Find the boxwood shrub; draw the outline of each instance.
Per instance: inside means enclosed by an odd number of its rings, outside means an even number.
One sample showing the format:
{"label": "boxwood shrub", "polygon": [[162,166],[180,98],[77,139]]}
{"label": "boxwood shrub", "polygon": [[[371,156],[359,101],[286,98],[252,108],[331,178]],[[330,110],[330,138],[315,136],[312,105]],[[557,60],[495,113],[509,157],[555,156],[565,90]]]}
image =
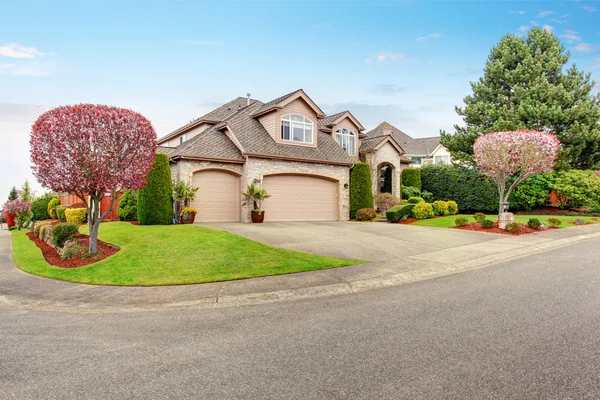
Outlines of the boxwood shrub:
{"label": "boxwood shrub", "polygon": [[85,208],[68,208],[65,210],[65,214],[66,222],[71,223],[79,224],[83,224],[87,222],[87,209]]}
{"label": "boxwood shrub", "polygon": [[425,219],[432,218],[434,215],[433,206],[430,204],[423,201],[417,204],[416,204],[412,210],[412,214],[414,218],[421,219]]}
{"label": "boxwood shrub", "polygon": [[404,217],[410,216],[415,205],[416,204],[406,204],[402,205],[398,205],[391,208],[386,211],[386,219],[390,222],[395,223],[400,221]]}
{"label": "boxwood shrub", "polygon": [[65,211],[67,208],[66,206],[57,206],[55,210],[57,217],[57,219],[61,222],[66,222],[66,218]]}
{"label": "boxwood shrub", "polygon": [[367,163],[359,162],[355,164],[350,173],[350,218],[355,220],[357,211],[364,208],[373,208],[374,205],[372,189],[371,172],[369,165]]}
{"label": "boxwood shrub", "polygon": [[454,215],[458,214],[459,208],[458,209],[458,205],[455,201],[449,200],[451,201],[447,201],[447,203],[448,211],[450,215]]}
{"label": "boxwood shrub", "polygon": [[435,215],[440,216],[444,216],[449,214],[449,209],[448,204],[446,201],[438,200],[432,203],[433,210]]}
{"label": "boxwood shrub", "polygon": [[469,222],[467,218],[465,217],[458,217],[457,219],[456,217],[455,224],[457,226],[464,226],[468,225]]}
{"label": "boxwood shrub", "polygon": [[493,221],[486,219],[485,219],[480,222],[480,223],[483,228],[488,229],[492,228],[493,225]]}
{"label": "boxwood shrub", "polygon": [[120,221],[132,221],[137,220],[137,199],[136,192],[131,190],[126,190],[121,197],[119,201],[117,212]]}
{"label": "boxwood shrub", "polygon": [[420,192],[422,189],[422,182],[421,169],[417,168],[407,168],[402,171],[402,186],[410,186],[418,188]]}
{"label": "boxwood shrub", "polygon": [[414,196],[415,197],[411,197],[408,199],[408,203],[412,204],[416,204],[422,202],[424,202],[424,199],[422,197]]}
{"label": "boxwood shrub", "polygon": [[163,225],[172,223],[173,217],[172,192],[172,184],[168,156],[162,153],[157,153],[154,162],[153,167],[146,180],[147,184],[144,188],[138,191],[137,208],[137,212],[138,220],[140,225]]}

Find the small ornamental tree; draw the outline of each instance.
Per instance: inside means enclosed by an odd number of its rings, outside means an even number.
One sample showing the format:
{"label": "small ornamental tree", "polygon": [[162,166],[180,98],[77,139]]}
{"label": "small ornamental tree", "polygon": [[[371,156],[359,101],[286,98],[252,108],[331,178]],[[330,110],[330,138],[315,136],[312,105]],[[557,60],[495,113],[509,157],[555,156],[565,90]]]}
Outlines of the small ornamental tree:
{"label": "small ornamental tree", "polygon": [[19,199],[15,200],[10,200],[4,203],[3,208],[4,213],[9,216],[16,217],[17,227],[19,230],[22,225],[27,219],[29,217],[31,205],[29,202]]}
{"label": "small ornamental tree", "polygon": [[534,174],[548,172],[553,170],[558,154],[560,142],[554,135],[544,132],[525,130],[520,130],[509,132],[496,132],[487,134],[476,139],[474,145],[474,158],[478,167],[483,174],[490,177],[497,185],[500,198],[499,213],[503,213],[503,204],[508,204],[508,200],[511,193],[519,184]]}
{"label": "small ornamental tree", "polygon": [[31,188],[27,179],[26,180],[23,186],[22,187],[21,199],[25,201],[30,202],[33,200],[32,191],[31,193]]}
{"label": "small ornamental tree", "polygon": [[[145,180],[151,168],[156,150],[156,134],[149,120],[140,114],[131,110],[103,105],[79,104],[79,105],[58,107],[41,115],[33,125],[30,139],[32,167],[34,174],[41,185],[57,192],[67,192],[75,195],[86,205],[90,235],[89,253],[94,254],[97,250],[97,239],[100,222],[114,207],[118,193],[126,189],[139,189],[145,185]],[[104,213],[100,213],[100,200],[108,193],[113,197],[110,206]]]}
{"label": "small ornamental tree", "polygon": [[350,218],[352,219],[356,218],[356,214],[359,209],[368,208],[373,208],[374,203],[372,189],[371,171],[369,164],[361,162],[357,162],[350,172]]}

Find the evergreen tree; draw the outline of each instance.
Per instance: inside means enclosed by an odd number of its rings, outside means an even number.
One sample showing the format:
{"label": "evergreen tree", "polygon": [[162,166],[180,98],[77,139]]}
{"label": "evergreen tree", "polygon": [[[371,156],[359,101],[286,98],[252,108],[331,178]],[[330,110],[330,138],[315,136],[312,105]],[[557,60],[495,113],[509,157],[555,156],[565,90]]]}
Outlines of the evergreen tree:
{"label": "evergreen tree", "polygon": [[137,192],[137,214],[139,225],[162,225],[172,223],[173,219],[172,184],[168,156],[162,153],[157,153],[154,162],[153,167],[146,180],[147,185]]}
{"label": "evergreen tree", "polygon": [[27,178],[23,186],[22,187],[22,192],[21,196],[22,200],[29,202],[33,201],[33,197],[31,192],[31,188],[29,184]]}
{"label": "evergreen tree", "polygon": [[442,131],[441,143],[449,149],[454,159],[473,164],[473,144],[476,138],[489,132],[528,129],[550,132],[558,137],[562,145],[557,168],[596,169],[600,167],[600,95],[593,95],[592,90],[595,84],[590,75],[579,71],[575,65],[565,69],[570,56],[557,37],[537,27],[529,31],[526,38],[507,34],[491,51],[486,63],[483,76],[476,82],[471,83],[473,93],[464,99],[465,107],[456,107],[456,111],[464,120],[465,126],[455,125],[455,135]]}
{"label": "evergreen tree", "polygon": [[18,198],[18,196],[17,191],[15,186],[14,185],[9,193],[8,200],[17,200]]}

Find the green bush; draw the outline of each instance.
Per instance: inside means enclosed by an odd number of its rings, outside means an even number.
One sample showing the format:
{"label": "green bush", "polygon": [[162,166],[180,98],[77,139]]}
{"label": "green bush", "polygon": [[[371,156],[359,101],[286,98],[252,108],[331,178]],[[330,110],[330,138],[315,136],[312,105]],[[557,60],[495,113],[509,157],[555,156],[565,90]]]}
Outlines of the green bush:
{"label": "green bush", "polygon": [[372,208],[365,208],[358,210],[356,214],[356,220],[361,221],[371,221],[377,218],[377,214],[375,210]]}
{"label": "green bush", "polygon": [[374,205],[372,189],[371,172],[369,165],[363,162],[359,162],[355,164],[350,173],[350,218],[355,220],[357,211],[364,208],[373,208]]}
{"label": "green bush", "polygon": [[417,204],[421,202],[424,202],[424,199],[422,197],[418,197],[414,196],[416,197],[411,197],[408,199],[408,203],[413,204]]}
{"label": "green bush", "polygon": [[58,218],[54,210],[54,213],[52,210],[59,206],[60,206],[60,199],[58,198],[51,198],[47,206],[47,210],[49,217],[53,219],[57,219]]}
{"label": "green bush", "polygon": [[78,226],[73,223],[60,223],[53,226],[52,231],[52,241],[55,247],[62,247],[65,241],[70,240],[78,231]]}
{"label": "green bush", "polygon": [[534,210],[543,206],[548,199],[550,191],[550,184],[552,180],[552,174],[538,174],[529,178],[522,183],[514,190],[509,199],[510,207],[511,209],[520,210]]}
{"label": "green bush", "polygon": [[402,196],[403,199],[407,199],[411,197],[421,196],[421,191],[416,187],[403,185],[402,188],[401,192]]}
{"label": "green bush", "polygon": [[432,205],[423,201],[417,204],[416,204],[412,210],[412,214],[414,218],[421,219],[426,219],[431,218],[434,216],[433,207]]}
{"label": "green bush", "polygon": [[395,223],[401,220],[406,219],[412,214],[412,210],[416,204],[404,204],[402,205],[398,205],[391,208],[386,211],[386,219],[390,222]]}
{"label": "green bush", "polygon": [[421,174],[422,178],[422,186],[421,190],[431,192],[436,200],[452,200],[456,201],[459,207],[463,212],[470,211],[485,211],[498,212],[499,199],[498,190],[496,184],[481,174],[476,169],[445,164],[438,164],[436,165],[427,165],[423,166]]}
{"label": "green bush", "polygon": [[562,205],[562,208],[575,208],[584,207],[597,208],[600,204],[600,180],[595,171],[573,170],[568,171],[561,171],[551,174],[549,187],[559,195],[566,198],[566,204]]}
{"label": "green bush", "polygon": [[507,224],[505,230],[510,233],[516,233],[520,232],[521,228],[521,226],[519,223],[515,222],[511,222]]}
{"label": "green bush", "polygon": [[550,218],[549,220],[548,218],[548,223],[551,227],[556,228],[557,228],[562,224],[562,220],[555,218]]}
{"label": "green bush", "polygon": [[455,219],[455,225],[458,226],[464,226],[468,225],[469,222],[467,218],[463,217],[459,217]]}
{"label": "green bush", "polygon": [[57,218],[60,222],[66,222],[66,218],[65,211],[67,208],[66,206],[59,206],[55,208],[56,212]]}
{"label": "green bush", "polygon": [[146,180],[147,184],[144,188],[138,191],[137,208],[138,220],[140,225],[163,225],[172,223],[173,219],[172,184],[168,158],[167,154],[157,153],[154,162],[153,167]]}
{"label": "green bush", "polygon": [[71,259],[77,256],[77,255],[85,253],[87,249],[76,242],[74,241],[66,243],[60,252],[61,259]]}
{"label": "green bush", "polygon": [[434,201],[434,197],[432,193],[424,190],[424,191],[421,192],[421,196],[424,200],[426,202],[431,203]]}
{"label": "green bush", "polygon": [[376,206],[381,210],[386,210],[400,203],[400,199],[390,193],[379,193],[374,196],[374,201]]}
{"label": "green bush", "polygon": [[78,224],[83,224],[87,222],[87,209],[85,208],[68,208],[66,209],[65,210],[65,214],[66,222]]}
{"label": "green bush", "polygon": [[458,205],[455,201],[449,200],[451,201],[447,201],[448,211],[450,215],[454,215],[458,214],[459,208],[458,209]]}
{"label": "green bush", "polygon": [[479,223],[486,219],[486,215],[484,213],[478,212],[473,215],[474,220]]}
{"label": "green bush", "polygon": [[120,198],[117,211],[118,216],[120,221],[132,221],[137,220],[137,199],[136,192],[131,190],[126,190]]}
{"label": "green bush", "polygon": [[541,223],[539,219],[535,218],[530,218],[527,223],[528,226],[533,229],[538,229],[541,227]]}
{"label": "green bush", "polygon": [[488,229],[492,228],[493,224],[493,221],[486,219],[484,219],[484,220],[480,222],[481,226],[486,229]]}
{"label": "green bush", "polygon": [[433,210],[435,215],[440,216],[444,216],[449,214],[449,210],[447,201],[438,200],[438,201],[433,202],[432,207],[433,205]]}
{"label": "green bush", "polygon": [[48,212],[48,206],[51,200],[56,198],[51,195],[44,195],[37,198],[31,203],[32,221],[39,221],[51,218]]}
{"label": "green bush", "polygon": [[422,182],[421,169],[417,168],[407,168],[402,171],[402,186],[410,186],[418,188],[421,192],[422,188]]}

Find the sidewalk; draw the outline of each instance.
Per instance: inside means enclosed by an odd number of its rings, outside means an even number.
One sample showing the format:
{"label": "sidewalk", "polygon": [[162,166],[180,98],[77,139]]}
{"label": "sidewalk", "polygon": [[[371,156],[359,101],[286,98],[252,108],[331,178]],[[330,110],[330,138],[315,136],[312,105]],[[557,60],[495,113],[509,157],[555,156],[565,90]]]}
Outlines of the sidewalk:
{"label": "sidewalk", "polygon": [[[435,247],[423,246],[413,248],[413,253],[376,260],[372,263],[334,269],[226,282],[163,287],[129,287],[85,285],[54,280],[30,275],[16,268],[12,261],[10,232],[0,230],[0,308],[11,308],[77,312],[128,312],[171,309],[187,309],[247,305],[268,302],[347,294],[425,280],[481,268],[513,259],[538,253],[584,240],[600,238],[600,224],[542,232],[518,237],[470,232],[467,237],[448,229],[419,227],[415,234],[420,241],[424,237],[434,238],[456,234],[457,239]],[[380,229],[375,226],[383,224],[371,224],[368,229]],[[239,225],[239,229],[247,229],[244,225]],[[298,247],[286,245],[281,247]]]}

